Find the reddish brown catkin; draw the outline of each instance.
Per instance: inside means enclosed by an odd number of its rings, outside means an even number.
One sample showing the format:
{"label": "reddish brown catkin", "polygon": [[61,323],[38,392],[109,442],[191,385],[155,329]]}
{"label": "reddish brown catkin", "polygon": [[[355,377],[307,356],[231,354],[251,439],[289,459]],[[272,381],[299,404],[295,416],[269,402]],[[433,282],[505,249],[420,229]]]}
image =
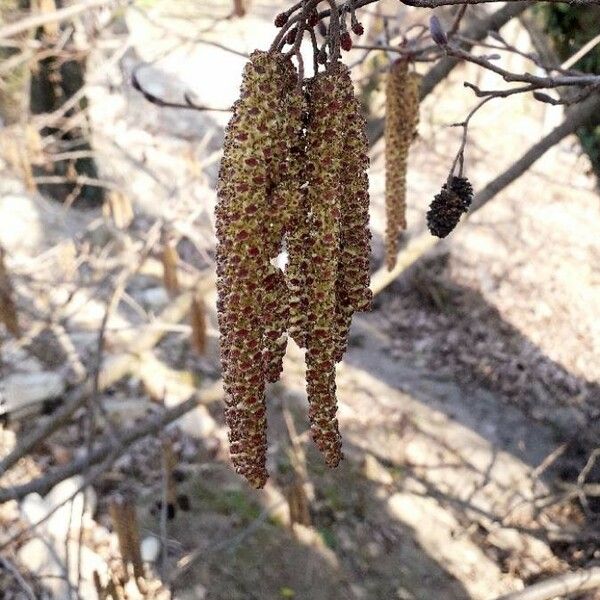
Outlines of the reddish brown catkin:
{"label": "reddish brown catkin", "polygon": [[408,72],[408,62],[404,59],[400,59],[391,64],[386,84],[385,157],[386,179],[385,187],[386,199],[386,263],[388,270],[392,270],[396,264],[398,248],[398,238],[400,231],[406,228],[406,178],[408,151],[415,134],[418,121],[420,75]]}
{"label": "reddish brown catkin", "polygon": [[340,251],[336,289],[336,315],[337,323],[336,360],[340,362],[346,349],[349,329],[354,311],[369,310],[373,294],[369,288],[370,275],[369,266],[370,245],[369,214],[369,196],[367,170],[369,164],[366,131],[366,122],[360,111],[360,104],[354,95],[353,85],[347,68],[343,73],[344,110],[345,120],[343,128],[345,135],[341,169],[342,183],[340,202]]}
{"label": "reddish brown catkin", "polygon": [[[283,237],[293,228],[301,200],[301,174],[303,170],[301,149],[302,139],[303,115],[306,109],[304,96],[297,84],[297,74],[290,61],[285,61],[286,88],[288,92],[282,102],[279,115],[282,137],[274,159],[273,171],[271,175],[273,188],[269,196],[270,220],[266,226],[265,237],[268,241],[270,259],[276,258],[281,250]],[[269,271],[263,283],[263,322],[265,326],[263,353],[263,362],[267,381],[274,382],[278,380],[282,370],[282,362],[286,350],[290,315],[290,295],[284,274],[278,267],[270,265]]]}
{"label": "reddish brown catkin", "polygon": [[342,458],[341,442],[336,415],[337,408],[335,379],[336,319],[336,288],[340,247],[340,179],[344,139],[344,67],[338,63],[330,66],[327,72],[316,76],[309,84],[310,119],[307,129],[307,144],[306,165],[308,180],[307,197],[310,213],[310,229],[312,240],[310,251],[310,266],[313,278],[309,298],[309,316],[311,327],[307,337],[306,374],[312,437],[330,467],[336,466]]}
{"label": "reddish brown catkin", "polygon": [[[278,254],[283,227],[272,205],[272,191],[280,181],[281,166],[285,163],[290,134],[288,119],[281,116],[288,114],[290,94],[297,93],[291,63],[281,55],[257,51],[252,54],[244,72],[240,98],[234,106],[234,113],[227,128],[218,186],[218,202],[216,207],[218,316],[221,333],[221,358],[227,405],[226,418],[229,429],[230,449],[234,467],[255,487],[262,487],[267,480],[266,461],[265,359],[263,353],[268,326],[263,319],[269,302],[274,301],[270,289],[266,294],[264,287],[273,275],[270,259]],[[282,288],[278,284],[273,290]]]}
{"label": "reddish brown catkin", "polygon": [[[309,327],[308,310],[308,291],[312,285],[312,277],[309,265],[310,257],[311,235],[309,220],[309,209],[305,183],[306,173],[306,139],[302,132],[297,139],[291,155],[294,159],[290,170],[288,183],[290,214],[285,238],[287,254],[287,261],[285,273],[289,296],[289,334],[300,347],[306,347]],[[309,115],[305,112],[305,121]]]}

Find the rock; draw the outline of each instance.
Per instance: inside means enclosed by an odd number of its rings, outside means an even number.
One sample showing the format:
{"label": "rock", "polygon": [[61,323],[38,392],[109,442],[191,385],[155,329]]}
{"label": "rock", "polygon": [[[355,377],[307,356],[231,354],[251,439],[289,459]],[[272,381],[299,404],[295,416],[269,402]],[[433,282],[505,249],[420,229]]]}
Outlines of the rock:
{"label": "rock", "polygon": [[368,597],[368,592],[364,587],[357,584],[351,584],[350,586],[353,596],[356,600],[360,600],[367,599]]}
{"label": "rock", "polygon": [[54,600],[70,600],[69,586],[64,577],[67,572],[71,585],[76,585],[78,576],[77,559],[79,551],[81,556],[81,586],[79,592],[81,598],[96,598],[97,596],[93,582],[93,575],[94,569],[103,574],[106,570],[107,566],[103,559],[85,545],[79,549],[77,541],[69,541],[68,546],[69,564],[67,570],[65,546],[64,541],[54,544],[38,537],[26,543],[17,554],[19,562],[30,572],[40,578],[51,593]]}
{"label": "rock", "polygon": [[142,559],[145,562],[150,563],[154,563],[158,559],[160,552],[161,548],[161,544],[158,538],[154,536],[150,536],[143,539],[140,547]]}
{"label": "rock", "polygon": [[[52,508],[65,501],[75,494],[80,497],[83,499],[83,492],[79,491],[84,483],[84,478],[80,475],[76,475],[57,484],[47,495],[45,499]],[[97,498],[93,488],[89,487],[85,490],[86,496],[86,512],[94,515],[97,505]]]}
{"label": "rock", "polygon": [[195,438],[206,438],[213,434],[217,428],[217,424],[206,408],[203,406],[199,406],[181,417],[177,422],[182,431]]}
{"label": "rock", "polygon": [[60,397],[65,392],[65,382],[63,377],[60,373],[45,371],[40,372],[16,373],[5,377],[0,386],[0,414],[8,413],[27,408],[29,405]]}
{"label": "rock", "polygon": [[368,479],[375,482],[385,485],[391,485],[393,482],[393,477],[385,467],[371,454],[366,454],[363,460],[361,467],[362,474]]}
{"label": "rock", "polygon": [[39,531],[48,536],[49,540],[64,543],[68,533],[71,539],[76,539],[76,533],[82,529],[91,518],[95,511],[97,502],[96,494],[92,488],[85,489],[85,503],[84,499],[84,492],[79,490],[84,482],[83,477],[75,476],[60,483],[51,490],[46,497],[42,498],[39,494],[30,494],[24,498],[20,505],[21,516],[29,523],[36,523],[47,516],[56,508],[55,512],[50,515]]}
{"label": "rock", "polygon": [[148,288],[137,294],[137,298],[144,307],[155,309],[159,309],[165,306],[169,302],[169,297],[164,287],[159,287]]}
{"label": "rock", "polygon": [[405,587],[401,586],[397,588],[396,592],[398,600],[414,600],[415,596],[408,590]]}
{"label": "rock", "polygon": [[104,402],[106,412],[115,423],[132,422],[146,416],[151,405],[145,398],[127,396],[124,394],[116,394]]}
{"label": "rock", "polygon": [[53,547],[42,539],[38,537],[32,539],[19,549],[17,556],[19,561],[24,568],[32,574],[41,578],[43,583],[48,589],[56,600],[69,600],[69,587],[66,581],[62,579],[65,569],[63,564],[54,551]]}
{"label": "rock", "polygon": [[[30,524],[34,524],[46,517],[49,511],[49,506],[41,496],[35,492],[26,496],[21,502],[20,507],[21,516]],[[47,523],[40,526],[40,530],[45,532],[47,529]]]}

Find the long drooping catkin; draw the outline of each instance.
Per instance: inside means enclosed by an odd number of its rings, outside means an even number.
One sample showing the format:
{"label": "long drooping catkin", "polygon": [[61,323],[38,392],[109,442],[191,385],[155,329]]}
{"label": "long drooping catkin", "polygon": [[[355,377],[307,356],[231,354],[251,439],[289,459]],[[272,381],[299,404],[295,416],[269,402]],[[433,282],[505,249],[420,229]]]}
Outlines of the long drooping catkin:
{"label": "long drooping catkin", "polygon": [[[300,347],[306,347],[309,328],[308,309],[308,291],[312,285],[312,276],[309,268],[311,240],[311,231],[309,221],[309,209],[306,185],[306,137],[303,130],[296,140],[296,144],[291,151],[291,165],[287,188],[287,198],[290,208],[290,217],[287,225],[285,242],[287,253],[287,262],[285,272],[287,285],[289,292],[289,334]],[[304,105],[305,121],[308,117],[308,106]]]}
{"label": "long drooping catkin", "polygon": [[[271,174],[273,186],[269,197],[270,219],[265,236],[268,241],[270,259],[276,258],[281,250],[283,237],[289,238],[290,232],[295,229],[299,208],[302,201],[301,181],[303,170],[303,117],[306,111],[304,95],[297,86],[297,74],[290,62],[285,61],[286,89],[290,90],[286,95],[281,107],[279,118],[281,122],[282,144],[273,166],[275,172]],[[267,381],[272,382],[277,381],[282,371],[282,363],[286,348],[291,309],[291,295],[283,272],[278,267],[271,265],[267,277],[263,283],[263,322],[265,326],[263,360]]]}
{"label": "long drooping catkin", "polygon": [[[226,420],[230,430],[230,450],[235,468],[257,488],[266,483],[266,433],[265,384],[279,378],[289,333],[306,350],[306,376],[312,437],[330,467],[338,464],[342,456],[337,420],[335,369],[346,348],[349,327],[353,313],[370,305],[367,152],[365,123],[356,100],[348,68],[338,62],[306,82],[304,95],[291,62],[280,54],[254,52],[245,70],[240,96],[227,129],[219,181],[216,213],[217,239],[218,309],[224,386],[227,399]],[[288,251],[285,273],[274,263],[283,247]]]}
{"label": "long drooping catkin", "polygon": [[336,466],[342,457],[341,442],[336,415],[337,408],[335,379],[336,347],[336,312],[337,298],[336,291],[340,250],[340,220],[341,170],[344,145],[344,133],[345,67],[336,63],[330,66],[327,72],[316,76],[308,85],[310,115],[307,130],[306,170],[308,179],[307,198],[310,214],[310,268],[312,272],[308,311],[311,326],[307,336],[306,375],[312,437],[329,466]]}
{"label": "long drooping catkin", "polygon": [[235,468],[255,487],[262,487],[266,481],[266,416],[264,395],[267,372],[272,373],[271,361],[268,354],[273,330],[279,330],[277,325],[265,318],[272,303],[276,303],[285,286],[268,282],[280,280],[270,261],[279,251],[286,221],[285,210],[273,206],[273,192],[285,177],[290,140],[297,132],[289,122],[300,122],[301,102],[290,101],[298,92],[292,64],[281,55],[254,51],[244,71],[240,98],[235,104],[232,118],[227,128],[218,186],[218,203],[216,208],[218,316],[221,333],[221,358],[227,403],[226,420],[229,427],[230,449]]}
{"label": "long drooping catkin", "polygon": [[406,229],[406,178],[408,151],[418,123],[420,75],[408,71],[408,62],[404,59],[399,59],[391,65],[388,75],[386,85],[385,152],[386,181],[385,185],[386,203],[386,265],[390,271],[395,266],[398,247],[398,236],[401,230]]}
{"label": "long drooping catkin", "polygon": [[349,327],[354,312],[368,310],[371,304],[372,294],[369,285],[370,278],[369,265],[370,246],[368,177],[366,171],[369,164],[365,120],[360,111],[360,104],[355,97],[349,72],[346,68],[343,72],[344,113],[345,119],[343,127],[345,134],[342,157],[341,174],[340,219],[340,250],[336,288],[336,317],[337,321],[336,360],[340,362],[346,349]]}

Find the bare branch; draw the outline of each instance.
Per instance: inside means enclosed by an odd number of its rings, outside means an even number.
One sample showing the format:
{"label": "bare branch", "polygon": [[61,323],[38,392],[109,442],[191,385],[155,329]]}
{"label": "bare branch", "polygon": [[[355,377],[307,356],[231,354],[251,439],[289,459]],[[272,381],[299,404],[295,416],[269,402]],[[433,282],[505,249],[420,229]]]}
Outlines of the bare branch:
{"label": "bare branch", "polygon": [[61,22],[68,20],[88,10],[101,7],[112,3],[114,0],[82,0],[81,2],[52,12],[45,12],[40,14],[36,14],[6,26],[0,29],[0,41],[12,37],[30,29],[34,29],[45,24]]}
{"label": "bare branch", "polygon": [[113,440],[99,446],[90,453],[25,484],[8,488],[0,489],[0,504],[13,499],[21,499],[31,493],[46,494],[58,483],[83,471],[89,467],[101,462],[110,456],[117,456],[137,441],[147,436],[163,430],[165,426],[179,418],[199,405],[211,403],[219,400],[223,397],[222,382],[218,381],[209,389],[191,397],[176,406],[148,418],[138,425],[128,430],[120,437],[117,446]]}
{"label": "bare branch", "polygon": [[[473,214],[524,173],[551,148],[569,135],[575,133],[581,126],[600,117],[600,96],[596,95],[589,98],[570,111],[564,121],[533,146],[517,161],[483,188],[475,197],[469,214]],[[411,239],[406,247],[398,254],[396,267],[389,273],[385,267],[381,268],[371,277],[371,289],[375,295],[381,292],[386,288],[428,251],[435,247],[442,242],[432,237],[427,231]]]}
{"label": "bare branch", "polygon": [[222,108],[210,107],[196,104],[191,98],[190,94],[187,92],[184,93],[184,98],[185,102],[168,101],[160,98],[145,89],[140,82],[138,76],[138,71],[145,65],[138,65],[133,71],[131,75],[131,81],[133,88],[140,92],[147,101],[158,106],[163,107],[180,108],[201,111],[231,112],[232,108]]}
{"label": "bare branch", "polygon": [[548,600],[560,596],[560,597],[597,589],[600,585],[600,567],[594,567],[589,569],[566,573],[551,578],[526,588],[524,590],[508,594],[496,599],[498,600]]}
{"label": "bare branch", "polygon": [[[405,4],[409,6],[425,8],[434,8],[442,6],[451,6],[468,4],[469,5],[473,5],[498,2],[503,0],[400,0]],[[598,0],[568,0],[568,3],[575,6],[593,6],[598,4]],[[564,3],[566,0],[545,0],[550,3]],[[367,1],[364,4],[371,3]],[[516,0],[512,0],[510,4]]]}
{"label": "bare branch", "polygon": [[[513,0],[483,19],[478,19],[463,31],[465,37],[475,40],[483,40],[489,33],[500,29],[513,18],[518,16],[535,3],[530,1]],[[436,64],[424,75],[421,85],[421,101],[430,94],[440,82],[444,80],[461,61],[455,57],[447,56]],[[372,145],[383,135],[384,119],[380,118],[371,124],[369,137]],[[465,49],[470,48],[467,43]]]}

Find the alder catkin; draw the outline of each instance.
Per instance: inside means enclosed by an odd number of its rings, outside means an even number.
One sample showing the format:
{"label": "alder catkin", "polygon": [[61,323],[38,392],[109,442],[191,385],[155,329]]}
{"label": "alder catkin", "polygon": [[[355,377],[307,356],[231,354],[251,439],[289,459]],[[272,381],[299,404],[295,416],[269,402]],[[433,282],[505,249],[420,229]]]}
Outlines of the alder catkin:
{"label": "alder catkin", "polygon": [[264,293],[271,280],[281,282],[281,276],[274,273],[270,260],[277,256],[288,217],[286,211],[275,207],[277,196],[274,192],[285,176],[288,168],[288,151],[296,134],[293,123],[301,123],[301,101],[291,100],[301,94],[296,87],[296,78],[292,63],[281,55],[257,51],[252,54],[244,71],[240,97],[234,106],[233,115],[227,127],[218,186],[218,202],[216,207],[218,316],[221,333],[221,358],[227,406],[226,413],[232,460],[237,472],[243,475],[255,487],[262,487],[266,481],[266,430],[265,385],[267,376],[273,372],[269,352],[272,329],[279,326],[265,318],[268,306],[276,301],[277,294],[286,293],[285,287],[277,283]]}
{"label": "alder catkin", "polygon": [[[285,273],[287,286],[289,291],[289,334],[300,347],[306,347],[309,326],[308,309],[308,291],[312,285],[312,276],[309,266],[310,256],[311,236],[309,218],[308,201],[306,197],[306,190],[300,187],[301,175],[299,173],[297,190],[298,196],[298,203],[286,236],[287,261]],[[304,149],[298,151],[304,153]]]}
{"label": "alder catkin", "polygon": [[163,268],[163,284],[169,296],[173,297],[180,291],[180,287],[177,273],[179,258],[175,245],[165,236],[163,242],[163,246],[161,254],[161,260]]}
{"label": "alder catkin", "polygon": [[[269,220],[265,237],[270,258],[276,259],[282,249],[282,242],[285,236],[289,238],[290,232],[295,229],[298,212],[303,201],[303,193],[301,189],[303,168],[302,155],[303,129],[303,116],[306,110],[304,95],[297,86],[297,74],[290,61],[284,61],[284,67],[286,80],[284,89],[289,90],[282,102],[279,115],[281,136],[280,144],[275,148],[274,161],[270,175],[272,188],[269,197]],[[291,311],[291,295],[283,271],[278,267],[270,265],[265,279],[262,284],[263,294],[263,323],[265,327],[263,349],[263,364],[267,381],[276,382],[281,374],[283,358],[286,350]]]}
{"label": "alder catkin", "polygon": [[344,120],[343,129],[345,133],[342,156],[341,175],[340,220],[340,250],[336,288],[336,315],[337,323],[335,360],[340,362],[346,349],[349,329],[354,312],[370,310],[372,295],[369,285],[370,278],[369,263],[371,233],[369,229],[369,196],[367,170],[369,163],[368,154],[368,141],[366,135],[366,122],[360,111],[360,103],[355,97],[349,72],[346,68],[342,73],[342,90],[345,95],[344,101]]}
{"label": "alder catkin", "polygon": [[384,136],[385,140],[385,164],[386,238],[386,264],[389,271],[395,267],[398,248],[398,238],[400,231],[406,228],[406,178],[408,153],[410,145],[415,135],[419,116],[419,101],[420,75],[408,71],[408,62],[404,59],[400,59],[391,64],[386,83],[386,110]]}
{"label": "alder catkin", "polygon": [[344,146],[344,135],[345,67],[338,63],[330,66],[327,72],[317,75],[308,85],[310,115],[307,131],[306,170],[308,179],[307,196],[310,213],[310,230],[312,239],[310,247],[310,267],[312,274],[308,311],[311,326],[307,336],[306,375],[312,437],[329,466],[336,466],[342,458],[341,442],[336,415],[337,407],[335,377],[337,321],[336,317],[338,264],[340,253],[340,231],[341,171]]}
{"label": "alder catkin", "polygon": [[[336,466],[342,457],[341,437],[338,431],[335,368],[344,353],[353,312],[370,308],[369,269],[368,161],[365,125],[347,67],[339,63],[329,65],[326,71],[304,82],[304,94],[291,61],[278,53],[254,52],[244,72],[241,94],[226,132],[216,208],[218,317],[221,334],[221,354],[231,455],[234,466],[254,487],[262,487],[267,479],[265,386],[279,377],[289,334],[306,352],[306,376],[312,437],[329,466]],[[288,252],[285,272],[276,266],[281,250]]]}
{"label": "alder catkin", "polygon": [[132,564],[135,578],[144,577],[144,570],[140,547],[140,537],[135,505],[132,499],[118,496],[110,500],[109,511],[114,528],[117,534],[125,575],[127,578],[127,565]]}

